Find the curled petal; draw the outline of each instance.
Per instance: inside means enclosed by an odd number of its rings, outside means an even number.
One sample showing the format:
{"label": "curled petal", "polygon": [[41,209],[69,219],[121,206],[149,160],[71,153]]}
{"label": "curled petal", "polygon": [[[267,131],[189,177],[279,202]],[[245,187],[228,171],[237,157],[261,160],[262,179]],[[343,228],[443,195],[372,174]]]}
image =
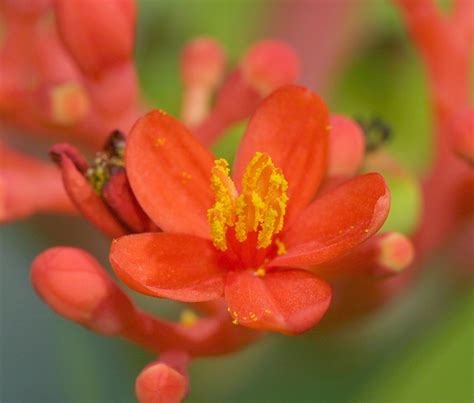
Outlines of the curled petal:
{"label": "curled petal", "polygon": [[276,91],[262,102],[252,117],[239,148],[234,166],[236,183],[240,184],[245,168],[256,152],[264,152],[270,155],[275,165],[281,168],[289,185],[288,191],[289,201],[286,222],[311,201],[318,187],[325,172],[326,165],[328,134],[328,112],[324,103],[317,95],[302,87],[296,86],[286,86]]}
{"label": "curled petal", "polygon": [[102,197],[103,199],[116,215],[124,223],[134,232],[147,232],[156,229],[153,224],[142,210],[135,197],[130,187],[126,174],[124,170],[118,170],[112,174],[108,180],[104,185],[102,189]]}
{"label": "curled petal", "polygon": [[139,203],[148,215],[159,227],[168,232],[187,233],[204,237],[209,237],[209,226],[207,220],[207,211],[214,202],[214,196],[210,186],[211,170],[214,164],[214,158],[180,122],[160,111],[154,111],[147,114],[136,123],[128,138],[126,153],[126,168],[131,187]]}
{"label": "curled petal", "polygon": [[225,296],[231,315],[238,324],[257,329],[275,331],[287,334],[298,334],[311,328],[319,321],[326,311],[330,303],[331,297],[331,290],[328,284],[311,273],[301,270],[289,270],[285,271],[267,273],[263,278],[249,271],[232,272],[227,276],[225,291]]}
{"label": "curled petal", "polygon": [[190,302],[196,302],[216,299],[223,295],[224,281],[224,271],[220,268],[215,249],[210,241],[189,235],[162,233],[145,233],[126,236],[113,241],[110,253],[110,261],[118,277],[134,290],[148,295]]}
{"label": "curled petal", "polygon": [[61,144],[52,148],[51,153],[52,157],[59,166],[63,177],[64,186],[70,198],[79,211],[94,225],[108,236],[115,237],[125,235],[127,231],[112,213],[102,199],[95,191],[90,183],[81,171],[84,167],[78,166],[75,159],[71,158],[71,153],[72,147],[69,147],[67,153]]}
{"label": "curled petal", "polygon": [[390,194],[383,177],[377,173],[372,173],[357,177],[318,198],[299,215],[293,224],[282,237],[287,249],[287,253],[276,258],[269,264],[272,266],[299,267],[319,264],[348,252],[355,246],[366,240],[380,228],[388,215],[390,203]]}

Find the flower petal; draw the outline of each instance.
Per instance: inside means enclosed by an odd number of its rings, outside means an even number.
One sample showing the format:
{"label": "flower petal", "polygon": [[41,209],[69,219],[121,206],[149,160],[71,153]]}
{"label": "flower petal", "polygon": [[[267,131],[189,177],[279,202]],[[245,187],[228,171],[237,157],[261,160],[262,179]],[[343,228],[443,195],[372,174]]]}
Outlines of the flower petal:
{"label": "flower petal", "polygon": [[299,215],[293,224],[282,237],[288,253],[278,257],[271,262],[269,266],[302,267],[321,263],[345,253],[368,238],[380,228],[388,215],[390,204],[390,194],[383,177],[375,173],[369,173],[355,178],[318,198]]}
{"label": "flower petal", "polygon": [[293,85],[280,88],[262,102],[251,119],[238,151],[234,168],[234,176],[239,187],[246,166],[256,152],[267,152],[272,158],[275,166],[281,168],[289,184],[288,194],[289,198],[286,222],[312,200],[323,176],[326,167],[328,136],[328,111],[321,98],[303,87]]}
{"label": "flower petal", "polygon": [[163,233],[144,233],[122,237],[113,241],[109,258],[112,265],[118,277],[134,290],[151,296],[168,298],[188,302],[196,302],[216,299],[223,295],[225,271],[220,268],[216,251],[210,241],[190,235]]}
{"label": "flower petal", "polygon": [[239,324],[256,329],[276,331],[286,334],[296,334],[308,330],[318,322],[327,310],[331,299],[331,290],[328,284],[311,273],[301,270],[288,270],[268,273],[262,278],[249,271],[233,271],[227,277],[225,291],[225,297],[231,314]]}
{"label": "flower petal", "polygon": [[83,216],[106,235],[112,237],[116,237],[124,235],[128,232],[97,193],[80,169],[85,169],[77,158],[75,154],[77,150],[68,145],[56,145],[51,149],[50,153],[53,159],[59,165],[63,179],[64,187],[70,199]]}
{"label": "flower petal", "polygon": [[178,232],[209,238],[209,226],[207,220],[207,211],[212,205],[214,201],[214,195],[211,190],[210,183],[211,172],[214,162],[214,158],[180,122],[160,111],[152,111],[139,120],[133,128],[128,138],[126,152],[126,168],[131,187],[137,199],[144,210],[148,215],[159,227],[168,232]]}

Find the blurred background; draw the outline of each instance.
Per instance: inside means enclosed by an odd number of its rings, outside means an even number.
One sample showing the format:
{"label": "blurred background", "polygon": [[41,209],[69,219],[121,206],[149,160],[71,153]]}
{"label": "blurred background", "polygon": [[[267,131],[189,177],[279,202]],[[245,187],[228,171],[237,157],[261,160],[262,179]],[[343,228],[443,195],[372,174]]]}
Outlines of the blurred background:
{"label": "blurred background", "polygon": [[[180,102],[179,53],[186,41],[196,36],[209,35],[221,41],[234,63],[255,40],[269,37],[289,40],[302,58],[303,83],[323,95],[332,111],[356,117],[380,117],[392,127],[392,138],[387,146],[392,155],[414,175],[421,176],[430,163],[432,123],[423,69],[396,10],[390,2],[381,0],[346,1],[342,0],[275,1],[265,0],[184,0],[180,2],[157,0],[140,0],[136,55],[142,90],[150,105],[178,114]],[[438,250],[416,277],[407,291],[381,310],[365,318],[334,329],[316,328],[303,336],[291,337],[272,335],[234,355],[195,361],[190,370],[192,392],[190,402],[474,402],[474,302],[472,287],[462,282],[443,250]],[[127,342],[101,337],[55,315],[34,293],[29,280],[30,263],[38,253],[51,246],[68,245],[84,248],[106,264],[109,242],[81,218],[38,216],[0,227],[1,297],[1,352],[0,401],[5,402],[134,402],[134,380],[138,373],[154,357]],[[416,224],[418,196],[415,188],[393,181],[392,191],[394,207],[386,228],[410,234]],[[178,317],[180,307],[175,304],[133,294],[139,304],[148,310],[172,318]],[[216,153],[231,159],[243,127],[232,128],[215,148]],[[37,145],[34,149],[36,155],[46,154],[47,146]]]}

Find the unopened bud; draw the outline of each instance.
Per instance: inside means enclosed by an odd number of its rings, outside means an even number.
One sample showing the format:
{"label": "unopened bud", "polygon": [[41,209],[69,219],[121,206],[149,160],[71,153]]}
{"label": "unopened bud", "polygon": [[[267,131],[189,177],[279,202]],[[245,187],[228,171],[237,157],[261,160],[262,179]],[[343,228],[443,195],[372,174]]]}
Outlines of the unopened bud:
{"label": "unopened bud", "polygon": [[134,0],[109,0],[105,1],[89,0],[72,1],[68,0],[55,0],[56,17],[59,32],[67,48],[84,74],[93,78],[97,78],[106,70],[131,59],[134,45],[136,12]]}
{"label": "unopened bud", "polygon": [[300,61],[294,50],[287,44],[280,41],[264,40],[253,46],[247,53],[241,65],[245,81],[258,91],[264,97],[281,86],[294,83],[298,79],[300,68]]}
{"label": "unopened bud", "polygon": [[226,61],[226,57],[224,51],[219,43],[215,40],[211,38],[207,38],[203,37],[192,40],[184,47],[181,57],[181,73],[185,86],[196,86],[210,88],[214,88],[221,80],[224,72]]}
{"label": "unopened bud", "polygon": [[378,240],[378,251],[376,261],[378,264],[373,274],[382,276],[396,274],[407,268],[412,262],[415,254],[413,244],[407,237],[402,234],[394,232],[381,234]]}
{"label": "unopened bud", "polygon": [[331,115],[330,120],[329,151],[328,164],[328,176],[351,176],[355,174],[361,165],[365,155],[365,138],[362,130],[358,124],[351,119],[340,115]]}
{"label": "unopened bud", "polygon": [[462,158],[474,165],[474,108],[471,107],[456,114],[453,118],[451,123],[452,139],[452,145],[455,152]]}
{"label": "unopened bud", "polygon": [[188,390],[188,377],[180,371],[174,368],[172,364],[168,364],[165,360],[159,360],[146,367],[140,374],[136,380],[135,389],[137,400],[141,403],[180,403],[185,397]]}
{"label": "unopened bud", "polygon": [[117,293],[118,289],[96,260],[80,249],[63,247],[57,247],[46,250],[35,259],[32,265],[31,280],[36,291],[52,309],[62,316],[100,333],[110,335],[119,333],[122,326],[122,318],[118,308],[119,304],[114,301],[117,297],[123,302],[123,297]]}
{"label": "unopened bud", "polygon": [[223,50],[218,42],[210,38],[197,38],[188,43],[183,50],[181,58],[181,73],[184,85],[182,112],[183,121],[190,126],[194,126],[202,122],[209,112],[210,106],[210,100],[213,92],[222,79],[224,73],[226,61],[226,57]]}

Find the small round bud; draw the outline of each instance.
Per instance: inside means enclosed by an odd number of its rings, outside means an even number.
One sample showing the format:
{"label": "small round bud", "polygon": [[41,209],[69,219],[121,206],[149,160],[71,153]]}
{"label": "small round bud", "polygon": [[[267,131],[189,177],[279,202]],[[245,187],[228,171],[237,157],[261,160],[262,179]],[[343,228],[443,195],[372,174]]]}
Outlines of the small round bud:
{"label": "small round bud", "polygon": [[294,83],[298,79],[300,68],[300,61],[294,50],[284,42],[278,41],[265,40],[258,43],[248,51],[241,65],[243,73],[244,79],[263,96],[267,95],[281,86]]}
{"label": "small round bud", "polygon": [[185,86],[195,86],[204,87],[208,89],[216,86],[221,80],[224,72],[226,61],[226,57],[224,51],[218,42],[211,38],[201,37],[203,38],[197,38],[189,42],[183,49],[181,57],[181,73]]}
{"label": "small round bud", "polygon": [[122,326],[121,314],[117,310],[118,304],[114,304],[113,299],[120,297],[116,291],[114,283],[110,280],[99,263],[88,254],[80,249],[64,247],[58,247],[49,249],[37,256],[32,265],[31,278],[33,286],[37,292],[53,310],[62,316],[92,329],[100,333],[110,335],[119,333]]}
{"label": "small round bud", "polygon": [[137,400],[141,403],[178,403],[182,401],[186,395],[187,391],[188,381],[185,376],[165,363],[158,361],[151,364],[142,371],[136,380],[135,389]]}

